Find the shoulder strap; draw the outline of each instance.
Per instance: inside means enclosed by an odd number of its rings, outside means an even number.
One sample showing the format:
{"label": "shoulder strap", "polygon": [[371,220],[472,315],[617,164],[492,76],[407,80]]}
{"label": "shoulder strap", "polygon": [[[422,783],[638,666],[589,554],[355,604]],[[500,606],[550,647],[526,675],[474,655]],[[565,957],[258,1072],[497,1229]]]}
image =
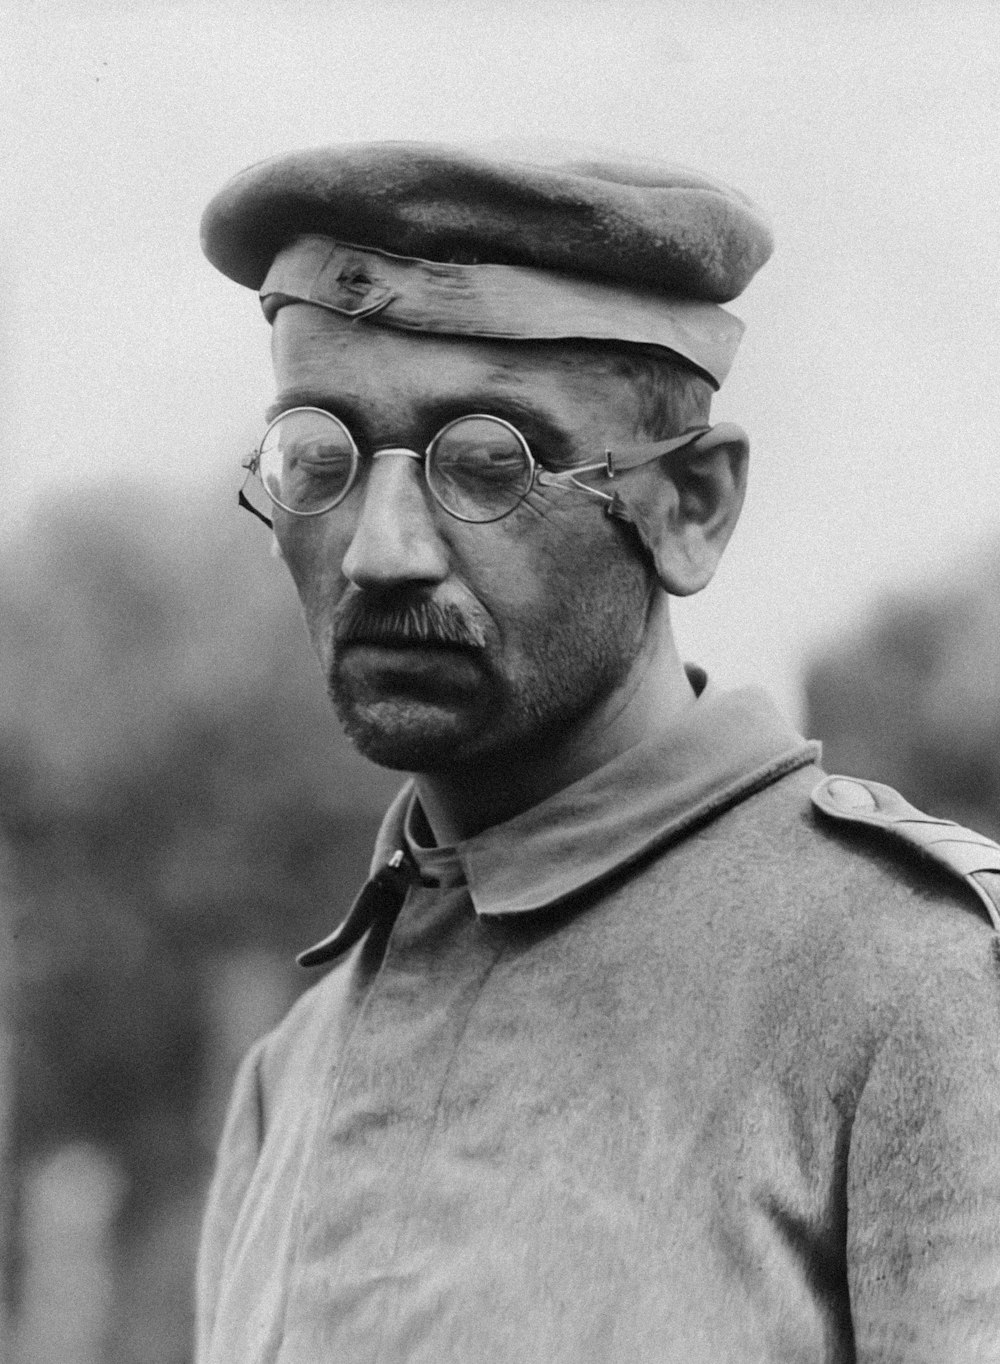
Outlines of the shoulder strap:
{"label": "shoulder strap", "polygon": [[883,830],[941,864],[966,882],[982,902],[995,929],[1000,932],[1000,845],[951,821],[929,816],[910,804],[892,788],[881,783],[850,777],[830,775],[812,791],[812,803],[822,813],[836,820],[863,824]]}

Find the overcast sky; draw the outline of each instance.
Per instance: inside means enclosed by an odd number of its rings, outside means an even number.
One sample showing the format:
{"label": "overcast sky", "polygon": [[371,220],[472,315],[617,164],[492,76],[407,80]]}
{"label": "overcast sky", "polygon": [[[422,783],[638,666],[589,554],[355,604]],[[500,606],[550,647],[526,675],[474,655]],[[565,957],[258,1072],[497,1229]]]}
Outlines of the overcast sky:
{"label": "overcast sky", "polygon": [[[932,582],[1000,536],[997,372],[1000,367],[1000,4],[992,3],[717,3],[620,1],[329,0],[324,4],[34,3],[0,6],[3,22],[4,230],[0,436],[8,485],[7,528],[27,501],[59,481],[173,477],[183,497],[213,498],[228,519],[237,468],[271,394],[265,327],[254,297],[213,272],[197,250],[197,218],[214,189],[243,165],[283,150],[335,141],[389,138],[590,144],[689,164],[735,183],[768,209],[776,228],[776,256],[733,308],[749,325],[739,359],[716,405],[716,418],[740,421],[752,435],[752,492],[740,529],[714,585],[676,613],[682,650],[726,681],[763,680],[795,715],[804,661],[893,589]],[[247,554],[267,552],[248,530]]]}

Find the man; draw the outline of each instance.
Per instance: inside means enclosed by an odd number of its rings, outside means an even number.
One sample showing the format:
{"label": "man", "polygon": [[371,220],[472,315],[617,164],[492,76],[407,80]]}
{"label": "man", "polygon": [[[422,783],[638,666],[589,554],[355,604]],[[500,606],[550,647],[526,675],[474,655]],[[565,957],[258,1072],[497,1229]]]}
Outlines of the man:
{"label": "man", "polygon": [[415,774],[386,816],[367,882],[345,922],[300,960],[332,969],[246,1061],[238,1080],[208,1210],[200,1265],[199,1357],[203,1364],[410,1361],[974,1361],[1000,1359],[1000,1004],[996,981],[1000,848],[954,826],[922,816],[884,786],[822,776],[817,754],[754,688],[726,694],[679,660],[668,602],[708,583],[740,514],[748,443],[739,427],[709,425],[709,399],[730,366],[741,325],[718,305],[736,296],[771,252],[767,225],[737,192],[671,167],[594,164],[544,168],[418,145],[376,144],[298,153],[251,168],[216,196],[203,223],[208,258],[236,281],[259,290],[271,330],[279,397],[252,467],[341,723],[373,761]]}

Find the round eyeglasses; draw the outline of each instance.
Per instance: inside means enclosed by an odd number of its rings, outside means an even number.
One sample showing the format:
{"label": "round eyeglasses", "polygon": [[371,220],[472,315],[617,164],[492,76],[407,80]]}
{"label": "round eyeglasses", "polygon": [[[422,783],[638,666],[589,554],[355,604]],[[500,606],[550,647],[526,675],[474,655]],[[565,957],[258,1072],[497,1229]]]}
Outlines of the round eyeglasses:
{"label": "round eyeglasses", "polygon": [[[606,493],[580,480],[583,474],[600,474],[612,480],[617,472],[650,461],[693,442],[711,428],[700,426],[664,442],[608,449],[602,462],[555,473],[540,467],[520,430],[502,418],[477,413],[460,417],[446,424],[432,439],[423,454],[405,447],[384,447],[373,452],[373,460],[396,454],[422,462],[426,484],[435,501],[451,516],[463,522],[486,524],[508,517],[536,486],[572,488],[601,501],[609,515],[624,514],[617,493]],[[328,410],[312,407],[295,407],[280,414],[269,424],[259,446],[244,464],[250,478],[256,476],[274,507],[297,517],[315,517],[329,512],[347,497],[357,478],[362,456],[348,427]],[[245,497],[245,487],[240,493],[240,504],[270,526],[270,521]]]}

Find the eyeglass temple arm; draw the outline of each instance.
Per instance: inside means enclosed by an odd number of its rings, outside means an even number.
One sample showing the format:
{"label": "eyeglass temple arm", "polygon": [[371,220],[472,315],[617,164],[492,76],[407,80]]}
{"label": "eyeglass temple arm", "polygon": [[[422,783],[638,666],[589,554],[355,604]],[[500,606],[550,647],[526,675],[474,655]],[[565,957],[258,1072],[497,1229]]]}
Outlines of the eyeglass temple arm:
{"label": "eyeglass temple arm", "polygon": [[238,495],[238,506],[255,516],[269,528],[273,530],[273,521],[253,505],[245,495],[244,491],[240,489]]}
{"label": "eyeglass temple arm", "polygon": [[247,482],[257,470],[259,459],[258,455],[254,454],[244,461],[243,467],[247,470],[247,475],[238,493],[238,506],[252,514],[266,525],[269,529],[273,530],[273,521],[262,512],[246,497],[245,490]]}
{"label": "eyeglass temple arm", "polygon": [[[714,426],[706,425],[690,428],[677,436],[661,442],[618,447],[606,450],[605,473],[609,479],[614,479],[617,473],[636,468],[693,444],[701,447],[696,453],[705,453],[720,445],[733,443],[747,447],[748,439],[742,428],[733,423],[720,423]],[[615,491],[605,509],[608,516],[627,521],[631,519],[619,493]]]}
{"label": "eyeglass temple arm", "polygon": [[721,423],[716,426],[704,425],[688,429],[679,435],[661,442],[621,446],[606,450],[607,474],[613,478],[617,473],[638,467],[697,442],[710,432],[714,438],[709,445],[714,446],[734,437],[745,438],[741,430],[730,423]]}

